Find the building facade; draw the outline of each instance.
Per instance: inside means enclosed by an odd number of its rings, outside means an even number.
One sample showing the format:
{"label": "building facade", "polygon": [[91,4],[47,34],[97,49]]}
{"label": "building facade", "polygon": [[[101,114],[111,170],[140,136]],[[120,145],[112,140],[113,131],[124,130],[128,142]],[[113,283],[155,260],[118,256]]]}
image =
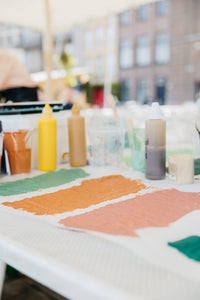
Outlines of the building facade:
{"label": "building facade", "polygon": [[200,0],[171,0],[170,6],[171,4],[173,11],[171,15],[170,25],[171,24],[170,30],[171,36],[171,51],[170,74],[171,81],[169,87],[169,101],[171,102],[175,101],[179,103],[185,101],[194,100],[196,95],[199,93],[200,89]]}
{"label": "building facade", "polygon": [[107,81],[115,82],[118,81],[118,19],[116,15],[111,17],[106,17],[102,19],[96,20],[92,20],[84,25],[83,24],[82,31],[82,64],[88,68],[93,75],[93,82],[97,84],[103,84],[106,78]]}
{"label": "building facade", "polygon": [[19,58],[24,64],[30,73],[35,72],[40,72],[43,68],[43,60],[42,41],[42,37],[40,33],[34,30],[13,25],[0,24],[0,47],[7,49]]}
{"label": "building facade", "polygon": [[142,104],[150,102],[154,99],[158,99],[161,104],[168,103],[179,103],[194,100],[195,95],[200,87],[199,81],[200,77],[199,64],[200,64],[199,37],[200,29],[199,25],[200,9],[200,0],[162,0],[150,4],[146,4],[134,9],[124,12],[119,15],[119,63],[121,91],[121,99],[124,101],[132,99]]}

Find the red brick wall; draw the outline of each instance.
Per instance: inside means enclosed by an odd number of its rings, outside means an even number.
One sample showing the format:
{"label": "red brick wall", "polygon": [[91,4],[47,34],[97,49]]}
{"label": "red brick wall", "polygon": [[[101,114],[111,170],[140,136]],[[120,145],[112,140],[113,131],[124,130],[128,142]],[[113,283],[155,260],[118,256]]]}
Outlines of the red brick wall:
{"label": "red brick wall", "polygon": [[[155,81],[157,77],[166,77],[167,81],[167,103],[180,103],[189,100],[194,100],[195,92],[195,83],[200,81],[200,37],[198,42],[197,33],[200,36],[200,0],[169,0],[169,11],[166,17],[160,17],[156,16],[156,3],[149,4],[149,16],[147,21],[142,22],[138,20],[137,16],[138,12],[136,8],[131,11],[132,17],[132,21],[130,25],[126,26],[119,26],[119,40],[126,37],[131,38],[133,45],[133,67],[127,70],[120,69],[120,80],[129,79],[131,82],[131,89],[130,93],[131,99],[136,99],[137,80],[141,78],[145,78],[149,81],[148,92],[148,97],[155,97]],[[165,65],[156,65],[154,60],[155,44],[155,35],[161,31],[168,31],[170,38],[170,63]],[[147,67],[136,67],[136,43],[137,37],[146,33],[150,37],[151,53],[151,64]],[[188,40],[191,35],[197,40],[192,41]]]}

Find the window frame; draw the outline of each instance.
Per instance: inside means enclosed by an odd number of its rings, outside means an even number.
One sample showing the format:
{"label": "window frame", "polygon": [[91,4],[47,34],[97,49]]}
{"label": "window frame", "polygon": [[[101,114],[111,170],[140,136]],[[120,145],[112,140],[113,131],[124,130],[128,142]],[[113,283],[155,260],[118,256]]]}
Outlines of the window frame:
{"label": "window frame", "polygon": [[159,17],[163,17],[167,16],[168,12],[168,6],[169,4],[167,0],[160,0],[156,2],[156,16]]}
{"label": "window frame", "polygon": [[[160,31],[162,32],[157,32],[155,36],[155,49],[154,53],[155,57],[154,56],[155,60],[154,58],[156,64],[159,65],[164,65],[169,63],[170,61],[170,39],[169,32],[167,31]],[[162,49],[158,51],[158,47],[163,47],[164,43],[159,45],[158,41],[158,37],[162,35],[166,34],[164,35],[166,35],[168,43],[165,44],[169,47],[167,48],[168,50],[168,54],[166,55],[167,59],[162,60],[158,59],[158,58],[160,54],[158,54],[159,51],[163,53],[163,49]]]}
{"label": "window frame", "polygon": [[[120,69],[129,69],[133,67],[133,41],[131,39],[127,38],[123,39],[122,38],[119,42],[119,63]],[[127,52],[130,51],[130,53],[128,53],[131,58],[130,63],[125,63],[123,62],[122,64],[122,56],[126,57],[128,56],[126,52]],[[128,42],[129,43],[129,47],[126,48],[128,49],[123,50],[124,52],[122,55],[122,43]]]}
{"label": "window frame", "polygon": [[[146,4],[140,5],[138,9],[137,15],[138,21],[143,22],[147,21],[149,16],[149,6],[146,2]],[[145,13],[141,11],[143,10],[141,9],[146,9],[146,12]]]}
{"label": "window frame", "polygon": [[[150,65],[151,63],[151,52],[150,41],[150,37],[147,35],[141,35],[137,37],[136,44],[136,63],[137,67],[146,67]],[[144,51],[148,51],[148,61],[147,61],[144,63],[139,62],[138,60],[139,54],[138,56],[139,51],[142,51],[140,50]],[[147,44],[146,49],[144,45],[139,45],[139,40],[143,38],[147,38]],[[146,58],[146,55],[145,56]]]}

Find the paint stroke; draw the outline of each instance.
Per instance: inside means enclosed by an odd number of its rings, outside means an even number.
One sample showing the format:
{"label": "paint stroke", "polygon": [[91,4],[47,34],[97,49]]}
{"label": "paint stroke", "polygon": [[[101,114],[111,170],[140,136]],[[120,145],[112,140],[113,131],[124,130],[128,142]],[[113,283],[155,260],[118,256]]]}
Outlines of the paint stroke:
{"label": "paint stroke", "polygon": [[96,231],[114,235],[137,236],[136,230],[148,227],[166,227],[171,223],[176,221],[188,213],[192,211],[200,209],[200,194],[196,193],[181,192],[175,189],[166,190],[158,191],[140,196],[136,196],[135,198],[108,205],[108,206],[86,213],[73,217],[69,217],[62,220],[59,223],[63,224],[68,227]]}
{"label": "paint stroke", "polygon": [[128,194],[132,193],[136,193],[143,189],[145,189],[145,185],[139,180],[134,180],[128,179],[120,175],[112,175],[95,179],[87,180],[83,181],[80,186],[74,186],[70,188],[47,194],[24,199],[19,201],[11,202],[4,202],[3,205],[12,207],[16,209],[21,209],[25,211],[33,213],[37,215],[53,215],[62,213],[66,212],[70,212],[76,209],[81,209],[109,200],[115,199]]}
{"label": "paint stroke", "polygon": [[186,238],[178,241],[173,242],[169,242],[168,245],[176,249],[180,252],[185,255],[189,258],[194,260],[200,262],[200,237],[198,236],[190,236]]}
{"label": "paint stroke", "polygon": [[50,172],[37,176],[31,178],[27,178],[20,180],[9,182],[4,182],[0,183],[0,196],[8,196],[21,194],[31,192],[38,191],[38,190],[57,186],[68,183],[69,182],[76,180],[74,179],[83,178],[88,176],[90,175],[83,170],[79,168],[74,168],[76,169],[61,169],[57,171],[54,171]]}

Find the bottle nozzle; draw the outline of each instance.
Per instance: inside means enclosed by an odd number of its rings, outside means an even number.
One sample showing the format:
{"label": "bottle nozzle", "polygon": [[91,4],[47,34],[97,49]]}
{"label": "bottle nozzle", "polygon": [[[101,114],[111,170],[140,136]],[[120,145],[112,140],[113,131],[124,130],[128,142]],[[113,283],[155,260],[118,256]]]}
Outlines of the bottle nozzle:
{"label": "bottle nozzle", "polygon": [[153,102],[149,112],[149,119],[162,119],[163,117],[163,115],[158,102]]}
{"label": "bottle nozzle", "polygon": [[51,106],[47,103],[46,103],[44,108],[43,109],[42,113],[44,114],[42,115],[46,117],[47,116],[52,116],[52,111]]}
{"label": "bottle nozzle", "polygon": [[80,109],[77,103],[74,103],[72,109],[71,108],[72,114],[79,114],[80,113]]}

